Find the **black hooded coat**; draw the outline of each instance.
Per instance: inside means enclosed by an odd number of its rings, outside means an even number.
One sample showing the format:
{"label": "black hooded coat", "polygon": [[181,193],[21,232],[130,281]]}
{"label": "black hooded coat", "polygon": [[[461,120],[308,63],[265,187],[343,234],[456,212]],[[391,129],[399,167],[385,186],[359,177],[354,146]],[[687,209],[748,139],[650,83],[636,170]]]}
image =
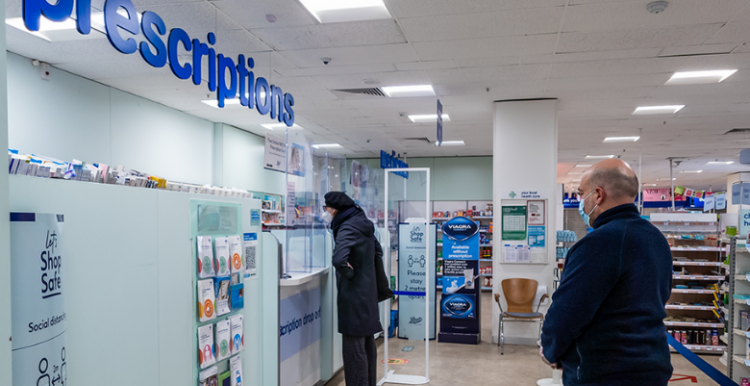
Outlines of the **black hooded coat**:
{"label": "black hooded coat", "polygon": [[335,243],[333,254],[333,265],[337,272],[338,296],[337,302],[338,308],[338,329],[341,334],[353,336],[370,336],[383,330],[378,316],[378,297],[377,274],[385,275],[381,268],[379,273],[377,267],[384,267],[382,259],[383,253],[382,249],[374,234],[375,230],[374,225],[359,207],[352,207],[337,214],[332,221],[331,227],[333,231]]}

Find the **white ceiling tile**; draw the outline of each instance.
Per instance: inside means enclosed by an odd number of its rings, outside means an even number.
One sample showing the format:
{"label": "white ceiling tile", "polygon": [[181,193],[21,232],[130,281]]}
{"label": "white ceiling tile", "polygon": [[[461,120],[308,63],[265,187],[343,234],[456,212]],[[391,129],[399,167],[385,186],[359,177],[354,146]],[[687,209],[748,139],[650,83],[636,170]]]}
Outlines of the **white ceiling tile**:
{"label": "white ceiling tile", "polygon": [[550,78],[580,77],[609,76],[615,76],[629,74],[674,73],[686,59],[682,58],[649,58],[647,59],[631,59],[611,60],[570,63],[561,63],[553,65]]}
{"label": "white ceiling tile", "polygon": [[557,34],[549,34],[547,35],[534,35],[519,37],[510,37],[432,42],[421,42],[412,44],[421,60],[449,60],[459,58],[466,58],[470,59],[540,54],[553,53]]}
{"label": "white ceiling tile", "polygon": [[445,60],[441,61],[429,61],[417,62],[397,63],[396,66],[397,69],[402,71],[421,70],[443,69],[452,68],[456,68],[460,66],[459,61],[453,60]]}
{"label": "white ceiling tile", "polygon": [[560,53],[583,52],[605,50],[610,50],[614,47],[622,49],[665,47],[685,45],[698,45],[703,43],[722,27],[722,23],[714,23],[683,27],[655,28],[641,28],[626,30],[587,32],[578,32],[562,33],[556,51]]}
{"label": "white ceiling tile", "polygon": [[726,43],[724,44],[706,44],[686,46],[678,46],[664,47],[659,54],[660,57],[677,56],[708,55],[730,54],[740,43]]}
{"label": "white ceiling tile", "polygon": [[279,53],[298,67],[321,67],[325,66],[320,58],[327,57],[331,59],[329,66],[346,66],[372,64],[407,62],[411,62],[419,60],[409,44],[390,44],[388,45],[362,46],[356,47],[339,47],[312,49],[281,51]]}
{"label": "white ceiling tile", "polygon": [[519,64],[525,64],[558,63],[574,63],[590,61],[613,60],[625,59],[648,58],[657,57],[661,49],[659,48],[643,48],[639,49],[617,50],[607,50],[588,52],[562,53],[524,56],[520,57]]}
{"label": "white ceiling tile", "polygon": [[718,2],[708,2],[701,0],[681,0],[670,2],[665,12],[654,14],[649,13],[646,8],[646,2],[636,1],[637,2],[623,1],[584,5],[569,6],[566,11],[562,32],[579,32],[652,28],[661,28],[677,26],[690,26],[711,23],[723,23],[729,20],[747,4],[747,0],[725,0]]}
{"label": "white ceiling tile", "polygon": [[743,20],[739,21],[730,21],[713,36],[708,41],[708,43],[742,43],[750,40],[750,20]]}
{"label": "white ceiling tile", "polygon": [[[321,75],[326,76],[372,73],[396,71],[396,65],[389,63],[384,63],[380,64],[368,64],[349,66],[337,66],[333,65],[327,66],[299,68],[290,68],[278,69],[278,72],[282,75],[288,77]],[[277,53],[278,57],[283,57]]]}
{"label": "white ceiling tile", "polygon": [[[253,0],[252,4],[248,4],[247,0],[224,0],[210,2],[223,12],[237,21],[244,27],[248,29],[295,26],[312,25],[318,24],[315,18],[299,3],[295,1],[261,0]],[[273,15],[277,18],[275,22],[268,22],[266,15]]]}
{"label": "white ceiling tile", "polygon": [[563,12],[563,7],[548,7],[548,8],[514,10],[500,12],[468,14],[407,18],[401,18],[399,21],[404,33],[410,42],[470,39],[557,33]]}
{"label": "white ceiling tile", "polygon": [[251,29],[252,33],[274,49],[281,51],[300,49],[376,45],[406,43],[406,39],[393,19],[381,20],[340,23],[317,24],[308,26],[300,26],[280,28],[273,28]]}
{"label": "white ceiling tile", "polygon": [[329,89],[344,89],[363,88],[374,87],[363,84],[363,80],[368,79],[375,79],[381,82],[377,87],[428,84],[432,84],[429,75],[424,71],[393,71],[391,72],[352,74],[336,76],[334,75],[316,76],[312,77],[323,86]]}
{"label": "white ceiling tile", "polygon": [[507,66],[483,67],[452,69],[430,70],[428,72],[433,84],[458,83],[470,83],[485,82],[489,80],[496,81],[548,78],[552,65],[544,64],[543,65]]}
{"label": "white ceiling tile", "polygon": [[565,0],[505,0],[501,1],[491,0],[456,1],[450,0],[390,0],[386,2],[393,15],[400,18],[409,17],[444,15],[477,14],[517,9],[540,8],[564,5]]}

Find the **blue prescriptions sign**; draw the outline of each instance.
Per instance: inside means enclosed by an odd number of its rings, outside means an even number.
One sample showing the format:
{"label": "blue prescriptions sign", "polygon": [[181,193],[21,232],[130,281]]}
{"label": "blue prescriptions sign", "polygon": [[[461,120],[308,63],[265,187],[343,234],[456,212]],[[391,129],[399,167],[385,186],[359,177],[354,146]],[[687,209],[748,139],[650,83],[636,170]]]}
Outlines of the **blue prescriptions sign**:
{"label": "blue prescriptions sign", "polygon": [[[240,54],[236,61],[217,52],[213,46],[217,43],[216,33],[208,32],[206,39],[207,43],[191,38],[186,31],[180,28],[173,28],[168,33],[164,22],[158,14],[150,11],[145,11],[139,21],[135,7],[131,0],[105,0],[103,14],[106,34],[113,47],[124,54],[132,54],[139,50],[143,60],[153,67],[160,68],[168,65],[175,76],[182,80],[191,79],[196,86],[201,84],[203,58],[207,56],[208,70],[208,90],[216,93],[218,107],[224,108],[226,99],[232,99],[239,95],[240,104],[279,121],[290,127],[294,124],[294,99],[291,93],[283,93],[282,89],[269,83],[265,78],[253,75],[254,59]],[[26,26],[30,31],[39,31],[42,16],[54,22],[62,22],[68,20],[75,13],[77,29],[80,34],[87,35],[91,33],[91,0],[58,0],[54,5],[45,0],[23,0],[23,19]],[[179,57],[192,54],[192,59],[183,64],[180,63]],[[138,44],[132,36],[136,36],[142,33],[146,39]]]}
{"label": "blue prescriptions sign", "polygon": [[[386,152],[381,150],[380,167],[383,169],[403,168],[407,168],[410,166],[402,161],[395,155],[395,151],[390,154]],[[408,179],[408,172],[395,172],[394,174],[401,176]]]}

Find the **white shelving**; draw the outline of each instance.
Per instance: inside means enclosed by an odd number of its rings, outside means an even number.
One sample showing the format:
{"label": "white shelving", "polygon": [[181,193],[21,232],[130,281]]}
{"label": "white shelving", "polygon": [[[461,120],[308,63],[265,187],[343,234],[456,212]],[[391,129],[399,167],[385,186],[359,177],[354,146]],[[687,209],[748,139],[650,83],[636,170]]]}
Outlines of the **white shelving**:
{"label": "white shelving", "polygon": [[718,267],[722,265],[722,263],[718,262],[696,262],[674,261],[673,264],[675,266],[713,266]]}
{"label": "white shelving", "polygon": [[671,251],[686,252],[728,252],[728,248],[720,247],[671,247]]}
{"label": "white shelving", "polygon": [[693,280],[712,281],[716,281],[725,279],[725,276],[715,275],[707,275],[709,276],[701,275],[679,275],[675,274],[674,276],[673,274],[673,279],[684,280]]}
{"label": "white shelving", "polygon": [[711,306],[706,306],[684,305],[666,305],[664,309],[681,310],[706,311],[710,311],[716,309],[715,307]]}
{"label": "white shelving", "polygon": [[709,328],[722,328],[725,326],[720,323],[705,323],[683,322],[668,322],[668,321],[664,323],[667,326],[682,327],[686,327]]}
{"label": "white shelving", "polygon": [[691,289],[672,289],[672,293],[687,294],[710,294],[716,292],[712,290]]}

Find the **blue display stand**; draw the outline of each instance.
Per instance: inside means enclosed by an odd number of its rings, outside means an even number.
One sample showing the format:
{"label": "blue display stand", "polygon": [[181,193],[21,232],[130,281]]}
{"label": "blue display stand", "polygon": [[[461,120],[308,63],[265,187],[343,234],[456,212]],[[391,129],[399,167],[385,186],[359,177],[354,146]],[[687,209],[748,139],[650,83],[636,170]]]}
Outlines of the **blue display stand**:
{"label": "blue display stand", "polygon": [[480,343],[481,321],[481,288],[479,272],[479,226],[473,221],[464,217],[455,217],[443,225],[443,288],[440,309],[441,324],[438,342],[473,344]]}

